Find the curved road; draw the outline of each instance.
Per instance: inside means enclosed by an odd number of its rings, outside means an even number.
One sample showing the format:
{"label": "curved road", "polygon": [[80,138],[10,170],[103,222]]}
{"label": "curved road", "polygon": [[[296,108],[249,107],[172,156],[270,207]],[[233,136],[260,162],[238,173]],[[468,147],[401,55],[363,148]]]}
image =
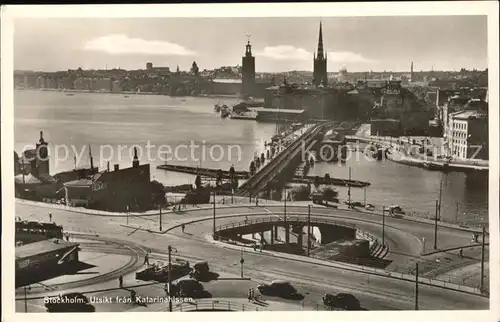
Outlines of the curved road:
{"label": "curved road", "polygon": [[[43,208],[16,202],[16,216],[26,217],[34,213],[41,219],[50,212],[54,221],[68,229],[90,229],[105,237],[120,240],[149,249],[163,261],[167,261],[165,254],[169,244],[177,249],[175,256],[186,258],[192,261],[203,259],[208,261],[212,269],[223,277],[236,277],[240,275],[240,251],[225,248],[207,242],[204,235],[212,232],[212,210],[206,209],[175,214],[163,214],[163,230],[172,228],[168,233],[160,234],[148,232],[141,229],[151,229],[158,231],[159,216],[132,217],[128,218],[128,224],[141,230],[125,227],[127,222],[126,218],[97,216],[71,212],[63,210]],[[210,282],[205,285],[208,291],[215,297],[245,297],[249,287],[255,287],[257,282],[278,279],[286,279],[293,283],[301,293],[305,295],[303,307],[314,310],[321,301],[321,296],[327,292],[343,291],[352,293],[359,298],[363,307],[370,310],[414,310],[414,283],[339,269],[279,258],[260,253],[244,252],[244,275],[252,281],[230,280]],[[396,263],[408,262],[408,256],[418,256],[422,246],[419,240],[424,237],[431,242],[433,234],[433,226],[429,224],[393,218],[386,218],[386,236],[391,252],[388,256]],[[486,309],[490,306],[488,298],[435,287],[419,285],[419,309]],[[361,229],[380,237],[381,215],[351,211],[320,208],[313,208],[314,216],[332,216],[340,221],[355,222]],[[218,224],[243,220],[232,217],[236,214],[240,216],[282,213],[283,207],[242,207],[235,208],[222,208],[216,210]],[[440,247],[460,246],[470,243],[470,232],[440,227],[438,240]],[[98,311],[123,311],[131,308],[129,304],[119,304],[107,305],[96,305]],[[152,285],[139,288],[139,293],[149,294],[159,296],[163,294],[163,285]],[[116,280],[97,285],[90,285],[77,290],[84,291],[116,287]],[[287,213],[304,213],[304,207],[287,206]],[[187,224],[184,234],[179,228],[173,228],[181,223],[201,219],[198,223]],[[123,290],[110,290],[96,293],[100,295],[115,294],[128,294]],[[140,283],[134,280],[132,275],[125,276],[126,283],[136,286]],[[38,300],[33,300],[33,309],[43,307]],[[23,301],[16,301],[18,311],[23,311]]]}

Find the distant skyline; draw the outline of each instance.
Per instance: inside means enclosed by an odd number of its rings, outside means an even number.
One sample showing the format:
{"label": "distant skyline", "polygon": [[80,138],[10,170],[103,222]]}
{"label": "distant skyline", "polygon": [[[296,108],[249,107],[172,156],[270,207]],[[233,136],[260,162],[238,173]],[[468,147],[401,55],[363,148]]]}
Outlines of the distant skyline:
{"label": "distant skyline", "polygon": [[487,66],[487,16],[392,16],[384,17],[270,18],[115,18],[19,19],[14,22],[14,70],[54,71],[81,68],[86,69],[144,69],[148,61],[156,66],[169,67],[174,71],[178,64],[181,70],[189,70],[193,61],[196,61],[201,70],[229,66],[241,65],[241,59],[249,34],[258,72],[281,72],[295,70],[312,71],[313,55],[317,48],[319,24],[322,20],[324,45],[328,55],[328,72],[335,72],[344,67],[353,72],[368,71],[410,71],[410,62],[414,61],[414,70],[458,70],[462,68],[484,70]]}

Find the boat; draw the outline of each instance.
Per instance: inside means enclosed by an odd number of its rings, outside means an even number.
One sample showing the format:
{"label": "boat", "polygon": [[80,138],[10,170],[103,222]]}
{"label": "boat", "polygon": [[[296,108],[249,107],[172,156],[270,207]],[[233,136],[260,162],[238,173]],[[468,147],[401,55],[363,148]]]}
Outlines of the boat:
{"label": "boat", "polygon": [[258,113],[254,111],[241,112],[237,112],[233,111],[232,113],[231,111],[231,119],[240,119],[251,120],[255,120],[257,119],[257,115]]}
{"label": "boat", "polygon": [[74,96],[74,93],[66,93],[66,96]]}
{"label": "boat", "polygon": [[124,98],[129,98],[129,96],[124,96]]}

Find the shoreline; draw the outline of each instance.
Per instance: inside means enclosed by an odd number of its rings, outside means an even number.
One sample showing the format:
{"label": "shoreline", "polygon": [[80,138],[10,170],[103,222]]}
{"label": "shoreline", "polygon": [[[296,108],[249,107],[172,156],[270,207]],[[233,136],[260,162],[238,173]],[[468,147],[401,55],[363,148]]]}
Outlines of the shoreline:
{"label": "shoreline", "polygon": [[32,88],[16,88],[13,90],[22,91],[28,91],[49,92],[72,93],[79,93],[102,94],[127,95],[143,95],[162,96],[166,96],[174,98],[194,97],[195,98],[216,98],[239,99],[240,97],[236,95],[224,95],[210,94],[194,96],[189,95],[183,96],[168,96],[170,95],[154,92],[144,92],[122,91],[118,92],[108,91],[93,91],[89,90],[67,89],[60,89],[46,88],[42,89]]}

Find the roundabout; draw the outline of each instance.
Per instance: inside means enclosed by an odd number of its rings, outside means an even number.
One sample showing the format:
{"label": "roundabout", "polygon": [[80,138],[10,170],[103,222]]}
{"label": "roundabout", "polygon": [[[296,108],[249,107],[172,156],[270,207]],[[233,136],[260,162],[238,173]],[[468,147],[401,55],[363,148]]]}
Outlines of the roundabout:
{"label": "roundabout", "polygon": [[[384,225],[384,244],[389,249],[384,258],[392,262],[383,270],[341,262],[334,262],[265,250],[261,252],[235,244],[211,240],[209,236],[213,234],[213,209],[208,207],[176,213],[163,213],[161,220],[157,214],[136,215],[125,218],[112,215],[106,216],[87,215],[60,209],[50,209],[55,221],[66,227],[78,226],[93,230],[102,237],[136,247],[151,252],[151,259],[167,261],[167,248],[171,245],[177,250],[173,256],[191,261],[207,261],[213,271],[220,275],[220,279],[203,284],[213,299],[246,299],[249,287],[255,288],[259,282],[268,282],[272,280],[288,280],[305,296],[301,302],[264,297],[264,301],[276,301],[290,305],[301,310],[316,310],[322,307],[321,298],[325,293],[346,292],[356,296],[365,310],[415,310],[415,283],[406,278],[417,260],[422,261],[421,254],[431,250],[430,242],[422,243],[422,237],[431,242],[434,231],[432,223],[403,218],[386,217]],[[470,286],[464,286],[459,290],[451,283],[431,284],[428,278],[422,278],[419,288],[419,309],[486,309],[489,305],[488,297],[481,295]],[[355,227],[378,241],[382,238],[382,215],[348,210],[314,207],[310,217],[319,220],[328,220]],[[215,211],[215,225],[220,226],[243,221],[246,217],[253,219],[282,218],[284,214],[283,205],[265,206],[242,205],[237,207],[218,207]],[[440,225],[437,243],[440,250],[469,245],[471,230]],[[75,288],[80,292],[91,292],[100,296],[111,295],[125,295],[127,291],[117,288],[117,280],[110,280]],[[124,274],[125,287],[136,288],[138,293],[150,296],[164,296],[163,285],[138,283],[132,273]],[[118,312],[138,309],[160,311],[159,307],[139,308],[126,304],[96,304],[96,311]],[[24,203],[16,203],[16,214],[47,213],[48,209]],[[304,217],[307,213],[307,207],[290,205],[286,208],[287,216]],[[22,298],[15,302],[21,312]],[[244,258],[244,265],[240,264],[240,258]],[[36,305],[36,299],[28,301]],[[244,279],[240,278],[242,268]],[[138,265],[143,264],[140,258]]]}

